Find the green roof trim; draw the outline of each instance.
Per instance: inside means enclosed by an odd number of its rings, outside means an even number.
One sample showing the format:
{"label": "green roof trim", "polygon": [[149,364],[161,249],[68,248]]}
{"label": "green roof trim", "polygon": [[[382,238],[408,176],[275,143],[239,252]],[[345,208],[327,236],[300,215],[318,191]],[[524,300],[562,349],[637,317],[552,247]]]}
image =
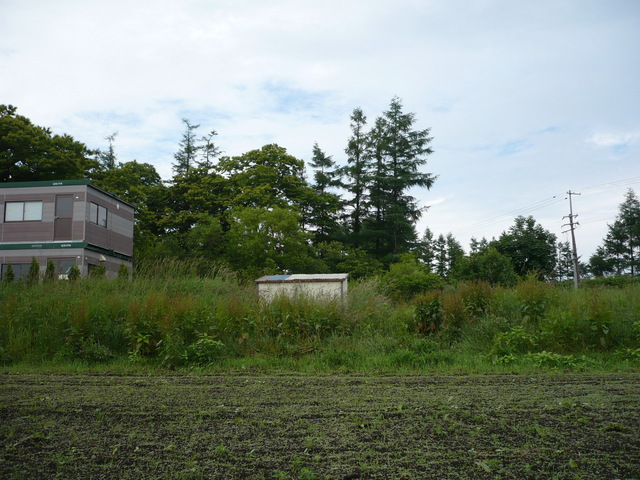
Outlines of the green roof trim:
{"label": "green roof trim", "polygon": [[88,185],[92,185],[91,181],[86,179],[80,180],[55,180],[41,181],[19,182],[10,182],[0,183],[0,188],[16,188],[33,187],[56,186],[61,186]]}
{"label": "green roof trim", "polygon": [[42,242],[40,243],[24,243],[0,244],[0,250],[30,250],[53,249],[86,249],[123,260],[132,261],[132,256],[127,255],[93,245],[86,242]]}
{"label": "green roof trim", "polygon": [[79,248],[87,248],[88,244],[85,242],[36,242],[32,243],[20,243],[4,244],[0,244],[0,250],[21,250],[44,249],[56,249]]}

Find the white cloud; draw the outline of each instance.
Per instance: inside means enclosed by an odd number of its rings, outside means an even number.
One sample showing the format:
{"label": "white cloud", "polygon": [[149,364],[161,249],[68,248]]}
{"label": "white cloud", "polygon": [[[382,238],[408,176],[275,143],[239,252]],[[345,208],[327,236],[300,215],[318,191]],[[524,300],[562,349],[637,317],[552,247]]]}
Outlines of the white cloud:
{"label": "white cloud", "polygon": [[[183,116],[201,125],[200,133],[218,130],[217,144],[233,156],[275,141],[300,158],[309,159],[314,141],[340,163],[349,133],[349,116],[354,107],[362,107],[371,124],[396,94],[402,98],[407,111],[416,112],[417,128],[431,127],[434,151],[426,170],[440,176],[431,190],[416,193],[423,205],[432,205],[419,224],[421,232],[428,224],[435,233],[457,231],[577,187],[639,176],[637,158],[640,67],[634,60],[634,46],[640,44],[640,2],[621,0],[602,2],[506,2],[499,0],[369,0],[306,2],[291,0],[157,0],[84,2],[79,0],[0,1],[0,72],[0,102],[17,105],[20,113],[58,133],[68,133],[92,147],[106,147],[105,137],[118,130],[115,146],[120,161],[135,159],[154,164],[164,178],[171,176],[171,163],[183,130]],[[559,236],[564,209],[556,205],[532,212]],[[466,247],[468,236],[497,236],[511,223],[511,218],[466,233],[460,239]],[[589,232],[592,244],[598,243],[607,231]],[[585,195],[577,205],[585,213],[591,208]],[[614,161],[593,146],[613,149]],[[619,202],[612,202],[607,209],[613,220]]]}
{"label": "white cloud", "polygon": [[591,136],[588,141],[589,143],[598,147],[617,147],[635,145],[640,144],[640,131],[636,131],[634,132],[605,132],[597,133]]}

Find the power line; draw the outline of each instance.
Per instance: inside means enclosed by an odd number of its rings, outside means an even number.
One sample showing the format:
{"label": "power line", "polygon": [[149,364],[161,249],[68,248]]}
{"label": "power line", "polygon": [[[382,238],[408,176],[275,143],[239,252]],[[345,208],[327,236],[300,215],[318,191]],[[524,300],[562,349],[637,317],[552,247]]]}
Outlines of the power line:
{"label": "power line", "polygon": [[632,185],[640,182],[640,177],[634,177],[630,178],[621,180],[597,185],[588,187],[584,187],[579,190],[586,191],[593,190],[595,194],[595,192],[613,188],[619,188],[619,187]]}
{"label": "power line", "polygon": [[495,217],[492,217],[486,220],[457,229],[451,232],[453,235],[457,235],[465,233],[510,219],[516,216],[523,215],[560,202],[564,200],[563,195],[556,195],[554,196],[526,206],[517,209]]}
{"label": "power line", "polygon": [[[512,218],[516,216],[523,215],[560,202],[567,198],[562,194],[558,194],[551,197],[506,213],[498,216],[492,217],[488,219],[456,229],[451,232],[454,236],[463,234],[498,223]],[[580,188],[581,192],[594,193],[613,188],[618,188],[635,184],[640,182],[640,177],[631,177],[631,178]],[[583,222],[586,223],[593,223],[596,221]]]}

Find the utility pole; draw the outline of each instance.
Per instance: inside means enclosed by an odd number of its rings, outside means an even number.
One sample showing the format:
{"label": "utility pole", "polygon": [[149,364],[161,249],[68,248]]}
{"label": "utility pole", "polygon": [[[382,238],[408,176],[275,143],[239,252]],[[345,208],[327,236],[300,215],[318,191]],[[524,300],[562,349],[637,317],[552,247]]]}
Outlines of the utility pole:
{"label": "utility pole", "polygon": [[570,215],[562,218],[569,218],[569,224],[562,225],[571,227],[570,228],[572,240],[573,270],[574,272],[574,288],[578,289],[580,284],[579,269],[578,257],[574,230],[579,223],[574,223],[574,218],[577,218],[578,215],[573,215],[572,204],[572,195],[582,195],[579,193],[569,191],[567,192],[570,206]]}

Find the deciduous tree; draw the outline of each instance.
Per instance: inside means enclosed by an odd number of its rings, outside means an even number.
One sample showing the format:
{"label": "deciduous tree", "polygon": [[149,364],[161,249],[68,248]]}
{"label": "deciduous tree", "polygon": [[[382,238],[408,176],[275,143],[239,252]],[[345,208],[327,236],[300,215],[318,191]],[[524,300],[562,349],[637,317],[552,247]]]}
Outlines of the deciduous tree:
{"label": "deciduous tree", "polygon": [[532,274],[536,274],[541,278],[552,278],[556,263],[556,236],[538,224],[532,216],[526,217],[520,216],[515,219],[514,225],[507,232],[503,232],[497,241],[492,244],[499,252],[507,256],[511,261],[517,274],[522,277]]}
{"label": "deciduous tree", "polygon": [[91,157],[95,153],[90,150],[82,143],[76,141],[69,135],[53,135],[50,129],[36,126],[27,118],[17,114],[17,108],[10,105],[0,105],[0,182],[34,181],[41,180],[64,180],[90,178],[92,174],[98,167],[97,161]]}

